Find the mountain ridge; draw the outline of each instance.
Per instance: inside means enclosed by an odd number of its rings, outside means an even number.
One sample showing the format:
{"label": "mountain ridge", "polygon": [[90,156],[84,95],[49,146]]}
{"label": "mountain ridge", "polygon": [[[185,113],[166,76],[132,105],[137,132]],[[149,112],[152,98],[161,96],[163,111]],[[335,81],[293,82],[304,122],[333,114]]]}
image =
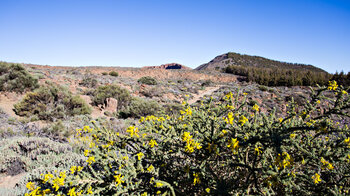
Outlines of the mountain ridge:
{"label": "mountain ridge", "polygon": [[227,52],[229,53],[222,54],[217,56],[213,59],[207,63],[201,65],[194,69],[195,70],[203,70],[218,69],[222,69],[232,65],[241,66],[245,66],[269,68],[294,69],[301,69],[319,72],[329,73],[324,70],[320,68],[313,65],[308,64],[296,63],[285,62],[276,60],[274,60],[259,56],[243,54],[232,52]]}

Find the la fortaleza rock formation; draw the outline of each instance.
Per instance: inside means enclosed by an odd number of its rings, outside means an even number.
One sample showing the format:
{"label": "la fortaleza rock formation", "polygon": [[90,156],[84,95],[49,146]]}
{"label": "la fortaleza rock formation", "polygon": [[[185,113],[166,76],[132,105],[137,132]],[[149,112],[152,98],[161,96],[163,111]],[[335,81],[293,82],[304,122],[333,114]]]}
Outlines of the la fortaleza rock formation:
{"label": "la fortaleza rock formation", "polygon": [[184,69],[188,70],[192,69],[181,64],[175,63],[170,63],[168,64],[163,64],[159,66],[148,66],[142,67],[145,69]]}

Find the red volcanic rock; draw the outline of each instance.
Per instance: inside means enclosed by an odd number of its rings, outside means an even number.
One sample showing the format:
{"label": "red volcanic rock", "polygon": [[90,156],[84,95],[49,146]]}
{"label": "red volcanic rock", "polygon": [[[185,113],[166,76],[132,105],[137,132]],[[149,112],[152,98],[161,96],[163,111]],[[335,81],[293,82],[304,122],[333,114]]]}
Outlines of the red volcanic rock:
{"label": "red volcanic rock", "polygon": [[167,64],[163,64],[159,66],[148,66],[142,68],[149,69],[183,69],[190,70],[191,68],[185,66],[177,63],[171,63]]}

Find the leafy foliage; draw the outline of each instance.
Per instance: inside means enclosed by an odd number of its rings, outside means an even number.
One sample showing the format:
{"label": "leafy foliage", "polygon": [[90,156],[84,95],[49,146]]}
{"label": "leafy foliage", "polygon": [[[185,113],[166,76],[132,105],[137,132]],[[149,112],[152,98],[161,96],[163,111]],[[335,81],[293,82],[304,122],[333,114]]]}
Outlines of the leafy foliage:
{"label": "leafy foliage", "polygon": [[37,89],[33,92],[28,92],[22,100],[18,103],[14,105],[14,109],[17,115],[22,116],[30,117],[37,116],[41,120],[48,120],[53,121],[57,119],[63,119],[69,116],[84,114],[91,114],[91,108],[86,104],[84,100],[79,97],[78,95],[74,96],[72,94],[69,90],[61,86],[51,83],[46,83],[48,84]]}
{"label": "leafy foliage", "polygon": [[162,109],[161,105],[155,101],[147,100],[135,97],[136,98],[133,98],[130,104],[124,109],[119,112],[119,116],[122,118],[131,118],[129,117],[136,118],[141,118],[142,116],[155,115],[159,113],[161,113]]}
{"label": "leafy foliage", "polygon": [[114,98],[118,100],[118,109],[120,109],[126,106],[131,100],[131,96],[129,91],[117,85],[106,85],[102,86],[99,86],[95,91],[93,94],[93,103],[96,105],[102,104],[101,105],[105,104],[107,98]]}
{"label": "leafy foliage", "polygon": [[[138,195],[153,195],[157,194],[172,195],[231,195],[235,194],[244,195],[287,195],[348,194],[350,187],[350,132],[348,127],[350,103],[348,91],[333,81],[327,87],[319,88],[303,106],[297,107],[293,100],[289,103],[287,116],[282,117],[274,112],[263,114],[258,105],[249,105],[245,95],[238,91],[235,95],[231,92],[218,100],[211,99],[197,107],[191,107],[184,102],[184,108],[179,115],[158,117],[153,116],[141,117],[139,126],[130,126],[124,134],[100,127],[95,123],[93,128],[87,126],[77,131],[77,141],[83,141],[87,148],[81,152],[87,157],[88,165],[81,169],[74,165],[69,175],[57,175],[47,180],[40,178],[26,184],[31,191],[37,193],[43,190],[55,194]],[[325,103],[326,107],[322,111],[318,108]]]}
{"label": "leafy foliage", "polygon": [[38,87],[38,80],[29,74],[22,65],[18,64],[2,62],[0,62],[0,91],[8,91],[23,92],[27,90],[32,90]]}
{"label": "leafy foliage", "polygon": [[152,85],[156,85],[157,83],[157,81],[153,78],[149,76],[146,76],[142,77],[137,81],[142,84]]}

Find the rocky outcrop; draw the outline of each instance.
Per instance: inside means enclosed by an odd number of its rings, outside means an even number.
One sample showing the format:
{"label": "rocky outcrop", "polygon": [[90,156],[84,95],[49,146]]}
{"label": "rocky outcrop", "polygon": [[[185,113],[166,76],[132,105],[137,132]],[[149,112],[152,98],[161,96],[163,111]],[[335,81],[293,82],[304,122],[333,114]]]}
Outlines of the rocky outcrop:
{"label": "rocky outcrop", "polygon": [[181,64],[175,63],[170,63],[168,64],[163,64],[159,66],[147,66],[142,68],[147,69],[185,69],[187,70],[192,69]]}
{"label": "rocky outcrop", "polygon": [[104,110],[109,112],[112,113],[117,112],[118,102],[116,99],[112,98],[108,98],[106,99],[106,103],[104,109]]}

